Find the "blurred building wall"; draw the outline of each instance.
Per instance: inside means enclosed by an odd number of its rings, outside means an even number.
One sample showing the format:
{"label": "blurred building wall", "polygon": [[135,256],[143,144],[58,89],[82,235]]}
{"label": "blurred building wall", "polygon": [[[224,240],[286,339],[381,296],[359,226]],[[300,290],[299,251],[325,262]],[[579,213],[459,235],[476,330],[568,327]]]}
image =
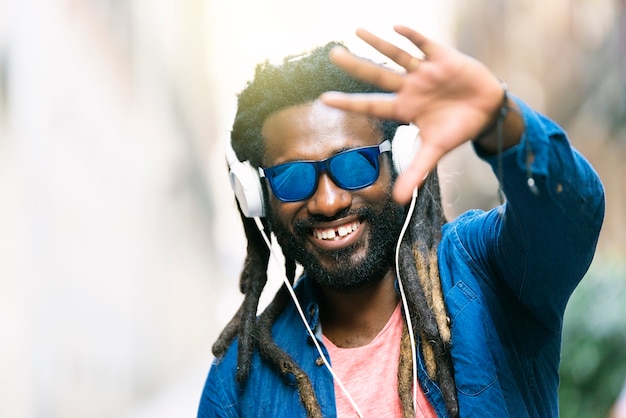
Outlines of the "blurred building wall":
{"label": "blurred building wall", "polygon": [[[456,19],[455,30],[459,48],[487,64],[495,74],[508,84],[509,90],[565,128],[573,145],[589,159],[602,179],[607,193],[607,212],[599,244],[600,252],[609,251],[623,259],[626,255],[626,156],[626,0],[592,0],[524,1],[478,0],[471,2],[455,1]],[[471,195],[480,183],[470,176],[462,179],[471,183],[466,189]]]}
{"label": "blurred building wall", "polygon": [[205,101],[207,86],[206,49],[192,41],[202,29],[203,2],[147,2],[26,0],[1,2],[0,57],[2,88],[0,135],[0,417],[114,417],[130,415],[137,405],[166,390],[166,386],[191,374],[196,382],[172,416],[193,416],[210,357],[210,346],[216,325],[212,321],[213,275],[219,275],[210,230],[212,199],[200,158],[210,144],[213,113]]}

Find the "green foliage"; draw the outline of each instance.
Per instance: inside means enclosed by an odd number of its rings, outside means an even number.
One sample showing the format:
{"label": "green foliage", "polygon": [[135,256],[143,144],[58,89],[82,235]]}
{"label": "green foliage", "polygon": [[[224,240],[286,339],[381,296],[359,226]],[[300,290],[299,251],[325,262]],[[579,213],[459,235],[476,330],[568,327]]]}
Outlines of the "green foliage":
{"label": "green foliage", "polygon": [[573,294],[566,311],[563,335],[563,348],[560,372],[561,382],[559,391],[561,416],[565,418],[592,417],[606,417],[626,381],[626,262],[623,256],[602,256],[598,255],[585,278]]}

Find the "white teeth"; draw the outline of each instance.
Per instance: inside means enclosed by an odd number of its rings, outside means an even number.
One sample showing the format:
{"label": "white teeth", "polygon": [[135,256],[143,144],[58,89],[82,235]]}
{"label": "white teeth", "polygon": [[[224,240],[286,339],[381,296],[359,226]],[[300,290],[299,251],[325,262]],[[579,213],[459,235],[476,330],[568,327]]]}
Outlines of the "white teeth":
{"label": "white teeth", "polygon": [[313,232],[314,236],[318,239],[327,240],[332,240],[338,237],[344,237],[358,229],[360,225],[359,221],[356,221],[350,224],[343,225],[335,229],[334,228],[322,229],[314,229]]}

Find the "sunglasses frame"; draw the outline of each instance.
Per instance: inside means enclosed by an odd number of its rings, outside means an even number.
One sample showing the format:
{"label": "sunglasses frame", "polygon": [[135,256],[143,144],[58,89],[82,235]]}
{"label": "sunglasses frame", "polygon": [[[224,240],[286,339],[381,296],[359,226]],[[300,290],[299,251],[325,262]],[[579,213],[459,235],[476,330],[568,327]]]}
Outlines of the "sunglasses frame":
{"label": "sunglasses frame", "polygon": [[[266,178],[275,197],[281,201],[286,203],[303,201],[308,199],[314,194],[317,189],[321,173],[326,172],[335,184],[339,187],[345,190],[360,190],[376,182],[380,174],[380,166],[378,158],[382,153],[391,151],[391,141],[388,139],[377,145],[354,148],[346,150],[331,156],[323,160],[305,160],[293,161],[266,168],[258,167],[260,178]],[[360,186],[353,187],[342,185],[329,168],[332,160],[347,153],[358,152],[363,152],[364,151],[371,157],[376,171],[376,175],[372,181]],[[316,174],[314,183],[309,193],[301,198],[285,198],[278,195],[275,190],[273,181],[276,170],[289,165],[306,163],[313,166]]]}

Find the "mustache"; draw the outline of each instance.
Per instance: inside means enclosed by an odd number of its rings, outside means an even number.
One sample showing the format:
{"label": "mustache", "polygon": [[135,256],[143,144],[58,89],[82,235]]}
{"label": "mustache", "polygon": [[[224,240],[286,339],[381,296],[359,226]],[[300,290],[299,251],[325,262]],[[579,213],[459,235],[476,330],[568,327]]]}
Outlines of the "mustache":
{"label": "mustache", "polygon": [[322,222],[328,222],[350,216],[355,216],[369,221],[374,220],[376,216],[373,210],[368,207],[361,207],[363,208],[353,209],[346,208],[331,217],[320,215],[314,215],[307,218],[295,221],[293,226],[294,232],[298,237],[305,237],[315,224]]}

